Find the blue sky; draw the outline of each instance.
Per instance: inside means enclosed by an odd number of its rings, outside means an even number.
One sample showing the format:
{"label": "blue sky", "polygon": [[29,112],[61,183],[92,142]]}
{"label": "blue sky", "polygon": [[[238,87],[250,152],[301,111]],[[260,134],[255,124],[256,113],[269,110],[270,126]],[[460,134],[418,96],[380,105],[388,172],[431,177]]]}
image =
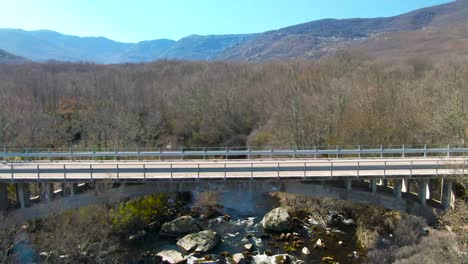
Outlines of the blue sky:
{"label": "blue sky", "polygon": [[219,34],[256,33],[319,19],[330,18],[372,17],[395,15],[423,7],[450,2],[449,0],[168,0],[164,1],[160,0],[0,0],[2,10],[0,18],[0,28],[19,28],[27,30],[48,29],[71,35],[86,36],[102,36],[112,39],[125,42],[135,42],[152,39],[167,38],[176,40],[191,34],[198,34],[202,35]]}

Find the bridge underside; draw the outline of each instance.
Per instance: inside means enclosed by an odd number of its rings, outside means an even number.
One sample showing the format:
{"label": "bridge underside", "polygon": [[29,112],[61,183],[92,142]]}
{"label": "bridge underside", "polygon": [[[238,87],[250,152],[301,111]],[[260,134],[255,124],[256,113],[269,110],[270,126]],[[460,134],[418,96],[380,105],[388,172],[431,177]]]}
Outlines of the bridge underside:
{"label": "bridge underside", "polygon": [[327,181],[305,180],[259,180],[177,181],[166,181],[142,183],[111,183],[99,182],[78,184],[74,183],[61,183],[55,184],[48,182],[30,184],[26,183],[15,183],[16,197],[8,197],[7,183],[0,183],[0,208],[3,212],[8,214],[7,219],[11,221],[23,221],[43,217],[75,208],[105,202],[111,203],[118,202],[125,198],[133,198],[153,193],[196,192],[212,191],[225,193],[236,192],[262,193],[269,192],[284,192],[296,194],[308,195],[319,198],[332,198],[379,206],[394,210],[402,211],[432,219],[434,210],[439,209],[447,209],[453,204],[452,181],[447,179],[419,179],[415,180],[405,179],[377,180],[343,180]]}

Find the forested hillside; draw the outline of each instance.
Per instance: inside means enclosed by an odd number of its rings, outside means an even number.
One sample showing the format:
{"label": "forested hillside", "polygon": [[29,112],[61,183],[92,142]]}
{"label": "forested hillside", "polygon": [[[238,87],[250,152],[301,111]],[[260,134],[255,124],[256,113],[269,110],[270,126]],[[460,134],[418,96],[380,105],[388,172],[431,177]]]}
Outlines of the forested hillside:
{"label": "forested hillside", "polygon": [[66,146],[113,147],[142,146],[153,147],[170,145],[197,146],[289,145],[303,146],[333,144],[461,143],[468,141],[468,104],[468,64],[466,59],[452,58],[435,62],[420,58],[413,58],[401,63],[378,62],[361,54],[344,53],[321,61],[272,62],[263,64],[216,62],[181,62],[167,61],[138,65],[48,64],[0,65],[0,145],[8,147],[62,147]]}

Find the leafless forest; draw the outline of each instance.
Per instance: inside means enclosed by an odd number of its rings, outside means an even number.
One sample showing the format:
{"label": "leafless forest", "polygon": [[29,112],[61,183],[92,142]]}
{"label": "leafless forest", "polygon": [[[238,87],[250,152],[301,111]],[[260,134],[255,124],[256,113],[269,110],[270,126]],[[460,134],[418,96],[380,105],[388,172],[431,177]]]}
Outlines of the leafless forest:
{"label": "leafless forest", "polygon": [[335,144],[400,144],[463,143],[468,141],[468,59],[452,57],[435,62],[428,58],[414,58],[401,62],[382,62],[358,53],[341,53],[334,57],[316,61],[301,61],[257,63],[163,61],[146,64],[109,65],[52,63],[40,64],[0,65],[0,147],[82,147],[109,148],[175,146],[221,146],[274,145],[305,146]]}

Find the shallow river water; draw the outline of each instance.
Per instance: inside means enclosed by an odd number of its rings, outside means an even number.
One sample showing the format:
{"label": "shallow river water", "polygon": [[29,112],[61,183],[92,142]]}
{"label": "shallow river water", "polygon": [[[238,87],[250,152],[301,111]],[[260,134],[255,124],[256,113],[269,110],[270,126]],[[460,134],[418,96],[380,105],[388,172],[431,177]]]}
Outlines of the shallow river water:
{"label": "shallow river water", "polygon": [[[232,254],[245,252],[244,245],[249,244],[255,245],[253,254],[263,254],[267,252],[274,254],[280,254],[287,253],[307,263],[323,263],[322,257],[332,257],[334,261],[341,263],[365,263],[364,253],[355,236],[356,227],[352,219],[345,219],[337,212],[330,212],[325,222],[327,222],[327,227],[322,227],[313,219],[306,215],[299,218],[301,224],[291,230],[289,239],[279,239],[282,233],[269,232],[264,230],[261,223],[263,216],[272,209],[278,206],[277,200],[267,195],[259,195],[248,193],[240,192],[224,194],[221,197],[220,202],[223,207],[219,210],[221,214],[230,216],[230,220],[222,216],[211,219],[198,219],[204,230],[210,229],[221,235],[223,241],[210,253],[215,259],[219,259],[222,252],[228,252]],[[168,249],[179,250],[176,245],[177,239],[155,235],[137,247],[139,252],[146,251],[157,252]],[[313,248],[319,238],[325,246],[324,248]],[[295,249],[291,247],[296,239],[304,243]],[[306,246],[311,253],[307,255],[301,251]],[[207,254],[197,255],[201,258]]]}

